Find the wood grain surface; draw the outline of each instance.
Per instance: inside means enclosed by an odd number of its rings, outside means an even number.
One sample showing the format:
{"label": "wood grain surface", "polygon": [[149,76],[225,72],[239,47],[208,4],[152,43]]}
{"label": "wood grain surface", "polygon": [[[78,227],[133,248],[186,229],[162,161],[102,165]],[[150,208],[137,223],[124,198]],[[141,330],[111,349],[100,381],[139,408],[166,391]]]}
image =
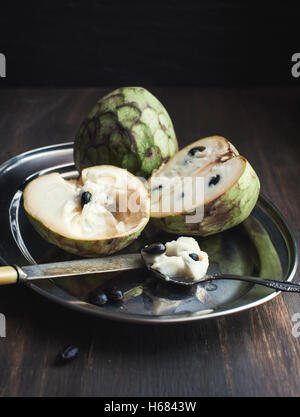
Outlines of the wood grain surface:
{"label": "wood grain surface", "polygon": [[[300,337],[294,337],[292,331],[294,313],[300,313],[300,295],[281,294],[267,304],[235,315],[188,324],[165,326],[132,325],[95,319],[68,310],[40,297],[24,287],[2,287],[0,291],[0,310],[7,318],[7,337],[0,339],[0,396],[247,396],[300,396]],[[152,88],[153,93],[157,95],[166,106],[173,120],[181,146],[206,135],[219,134],[229,138],[251,162],[261,179],[263,192],[270,197],[287,219],[299,241],[300,236],[299,217],[300,196],[299,191],[300,89],[224,89]],[[97,99],[110,89],[26,89],[2,90],[0,96],[0,120],[1,162],[30,149],[72,140],[82,119]],[[55,356],[63,346],[70,343],[80,346],[80,356],[65,367],[54,366]]]}

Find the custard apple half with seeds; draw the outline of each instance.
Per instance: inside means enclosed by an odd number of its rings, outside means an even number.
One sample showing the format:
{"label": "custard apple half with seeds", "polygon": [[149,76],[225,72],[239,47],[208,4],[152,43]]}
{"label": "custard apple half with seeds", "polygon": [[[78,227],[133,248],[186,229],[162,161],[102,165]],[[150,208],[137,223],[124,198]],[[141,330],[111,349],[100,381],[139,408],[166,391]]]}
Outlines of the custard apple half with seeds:
{"label": "custard apple half with seeds", "polygon": [[112,92],[99,100],[88,116],[83,122],[76,137],[74,147],[74,158],[76,167],[80,172],[87,167],[104,164],[111,164],[128,170],[134,174],[148,178],[154,170],[176,153],[178,149],[178,145],[172,122],[166,110],[159,100],[143,87],[123,87]]}
{"label": "custard apple half with seeds", "polygon": [[[170,233],[181,235],[187,235],[206,236],[224,231],[233,227],[244,221],[250,214],[258,199],[260,188],[260,183],[257,175],[248,161],[238,153],[236,149],[227,139],[217,136],[213,136],[196,141],[182,149],[167,163],[154,172],[148,181],[151,192],[151,216],[156,227]],[[202,209],[203,218],[200,216],[192,221],[187,221],[187,215],[194,215],[197,209]],[[189,189],[184,189],[185,181],[191,179]],[[203,180],[202,187],[198,179]]]}
{"label": "custard apple half with seeds", "polygon": [[[148,191],[143,182],[126,170],[113,166],[102,165],[88,168],[82,171],[81,176],[76,179],[65,179],[59,172],[43,175],[33,180],[26,186],[23,196],[25,212],[36,231],[48,242],[70,253],[83,257],[96,257],[100,255],[109,255],[119,251],[132,243],[141,233],[148,223],[150,215],[150,202]],[[123,204],[124,210],[119,210],[120,204]],[[124,198],[126,203],[124,207]]]}

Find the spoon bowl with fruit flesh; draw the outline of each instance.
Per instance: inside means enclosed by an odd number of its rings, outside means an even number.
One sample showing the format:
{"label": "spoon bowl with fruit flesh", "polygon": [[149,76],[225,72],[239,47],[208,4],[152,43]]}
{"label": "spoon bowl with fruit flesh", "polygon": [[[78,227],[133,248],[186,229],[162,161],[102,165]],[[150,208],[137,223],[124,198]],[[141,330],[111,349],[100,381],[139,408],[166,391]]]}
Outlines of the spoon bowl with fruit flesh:
{"label": "spoon bowl with fruit flesh", "polygon": [[[275,280],[258,277],[234,275],[235,274],[207,274],[209,273],[200,274],[199,277],[192,277],[188,275],[180,273],[178,274],[167,274],[163,273],[158,269],[153,268],[153,266],[157,265],[157,259],[163,255],[166,260],[166,246],[162,243],[153,243],[155,244],[148,245],[142,249],[141,254],[146,266],[157,278],[162,280],[167,283],[185,286],[191,286],[208,281],[217,280],[236,280],[248,282],[265,286],[277,290],[275,291],[294,292],[300,293],[300,284],[292,282]],[[188,254],[192,260],[192,261],[197,262],[195,253]],[[171,255],[170,257],[170,263],[171,261]]]}

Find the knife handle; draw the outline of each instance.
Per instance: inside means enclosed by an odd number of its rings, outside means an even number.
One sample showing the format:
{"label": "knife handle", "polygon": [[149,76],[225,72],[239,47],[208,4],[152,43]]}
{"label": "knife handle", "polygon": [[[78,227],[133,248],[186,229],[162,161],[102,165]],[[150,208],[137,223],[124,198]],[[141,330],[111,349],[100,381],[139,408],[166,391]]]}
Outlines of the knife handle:
{"label": "knife handle", "polygon": [[4,285],[15,284],[18,282],[18,273],[16,269],[14,267],[10,266],[4,266],[0,267],[0,286]]}

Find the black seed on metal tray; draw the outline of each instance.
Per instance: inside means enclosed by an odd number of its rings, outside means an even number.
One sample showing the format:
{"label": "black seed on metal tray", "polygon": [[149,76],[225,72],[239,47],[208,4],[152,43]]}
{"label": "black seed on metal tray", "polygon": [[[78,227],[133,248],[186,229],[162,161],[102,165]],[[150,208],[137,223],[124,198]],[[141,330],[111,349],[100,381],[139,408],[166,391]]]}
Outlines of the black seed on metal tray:
{"label": "black seed on metal tray", "polygon": [[190,258],[191,258],[195,261],[199,261],[199,257],[198,254],[194,253],[190,253],[192,254],[189,254]]}
{"label": "black seed on metal tray", "polygon": [[215,175],[217,176],[213,176],[210,180],[209,185],[209,187],[216,185],[220,180],[220,175]]}
{"label": "black seed on metal tray", "polygon": [[68,345],[70,346],[67,346],[58,354],[57,359],[59,363],[65,363],[69,362],[77,357],[79,353],[79,348],[73,345]]}
{"label": "black seed on metal tray", "polygon": [[89,293],[88,298],[90,303],[98,306],[102,306],[106,304],[108,300],[108,298],[106,294],[101,290],[93,290],[93,291]]}
{"label": "black seed on metal tray", "polygon": [[83,192],[81,196],[81,206],[82,208],[91,201],[92,195],[90,192]]}
{"label": "black seed on metal tray", "polygon": [[122,301],[123,297],[123,292],[121,290],[111,289],[112,290],[107,290],[106,292],[108,299],[108,301],[113,302],[115,302]]}
{"label": "black seed on metal tray", "polygon": [[164,253],[166,250],[166,248],[164,244],[162,243],[156,243],[149,245],[144,248],[143,251],[149,254],[154,255],[158,255]]}
{"label": "black seed on metal tray", "polygon": [[200,147],[197,147],[190,149],[188,153],[190,156],[194,156],[199,153],[203,152],[206,148],[207,147],[202,146],[198,146]]}

